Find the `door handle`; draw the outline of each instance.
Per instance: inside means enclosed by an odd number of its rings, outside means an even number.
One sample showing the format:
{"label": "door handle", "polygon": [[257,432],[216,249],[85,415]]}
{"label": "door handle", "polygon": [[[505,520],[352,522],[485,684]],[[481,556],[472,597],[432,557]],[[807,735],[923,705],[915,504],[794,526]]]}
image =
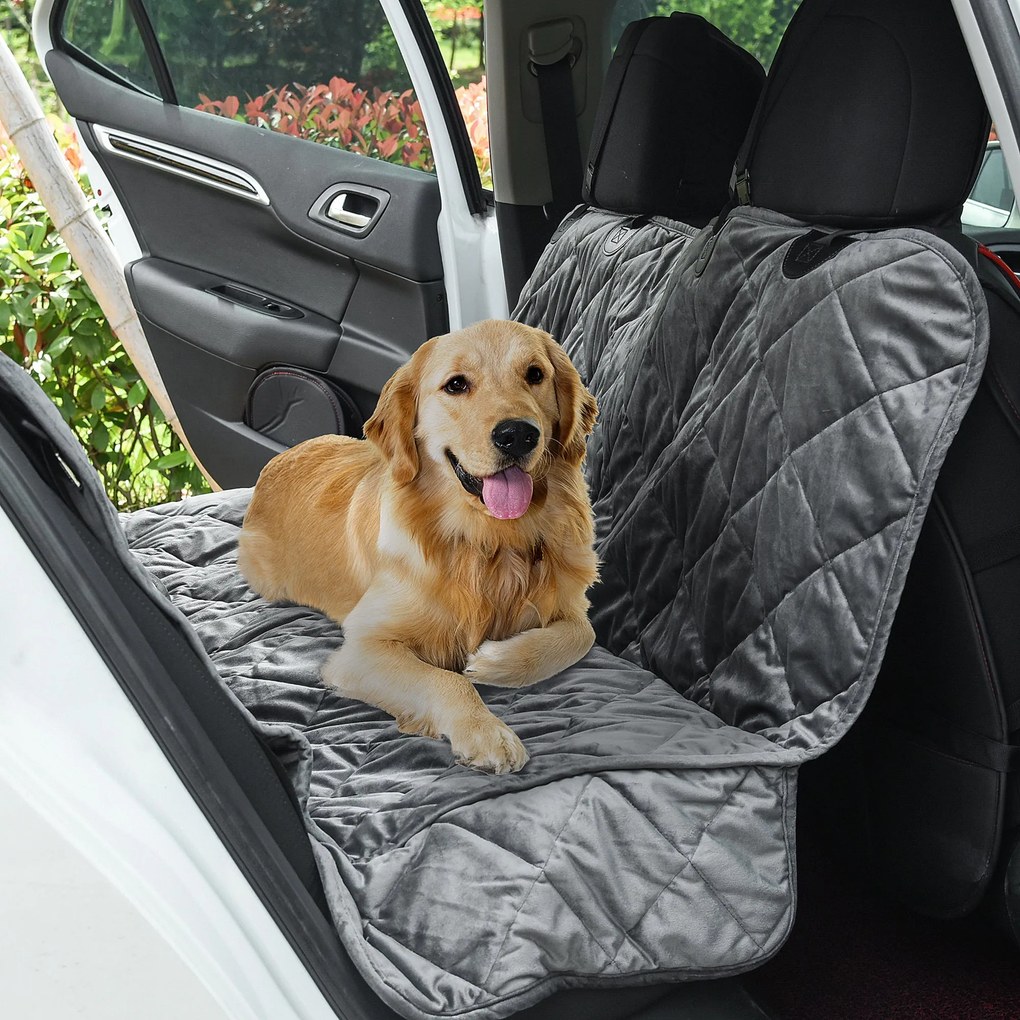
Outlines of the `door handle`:
{"label": "door handle", "polygon": [[386,190],[355,182],[337,182],[318,196],[308,213],[310,219],[334,230],[338,228],[355,238],[365,238],[379,221],[387,207],[391,196]]}
{"label": "door handle", "polygon": [[344,191],[333,197],[326,209],[325,215],[330,219],[338,223],[357,229],[362,229],[371,223],[379,207],[379,201],[372,196]]}

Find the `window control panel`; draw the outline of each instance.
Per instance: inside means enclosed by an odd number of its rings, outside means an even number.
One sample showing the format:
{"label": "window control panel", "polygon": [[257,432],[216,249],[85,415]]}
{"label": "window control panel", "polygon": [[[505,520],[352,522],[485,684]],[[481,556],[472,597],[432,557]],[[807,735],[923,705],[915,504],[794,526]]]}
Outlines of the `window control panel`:
{"label": "window control panel", "polygon": [[207,287],[208,291],[233,302],[246,306],[260,312],[280,318],[294,319],[303,317],[303,313],[299,309],[273,298],[233,284],[225,283]]}

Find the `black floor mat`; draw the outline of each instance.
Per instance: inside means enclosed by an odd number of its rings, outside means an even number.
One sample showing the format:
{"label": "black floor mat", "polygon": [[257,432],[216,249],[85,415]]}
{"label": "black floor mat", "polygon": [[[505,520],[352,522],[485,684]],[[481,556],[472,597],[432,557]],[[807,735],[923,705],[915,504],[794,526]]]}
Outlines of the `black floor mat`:
{"label": "black floor mat", "polygon": [[983,916],[945,922],[922,917],[895,903],[868,883],[868,876],[838,861],[838,851],[806,810],[798,827],[799,898],[797,922],[787,943],[774,960],[745,979],[754,998],[777,1020],[1012,1020],[1020,1019],[1020,951]]}

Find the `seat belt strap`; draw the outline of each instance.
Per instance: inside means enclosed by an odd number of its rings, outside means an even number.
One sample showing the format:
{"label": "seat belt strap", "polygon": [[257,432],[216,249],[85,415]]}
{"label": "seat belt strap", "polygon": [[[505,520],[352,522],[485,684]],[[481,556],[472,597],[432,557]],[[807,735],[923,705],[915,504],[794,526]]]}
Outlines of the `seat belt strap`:
{"label": "seat belt strap", "polygon": [[537,78],[540,106],[552,194],[552,199],[545,207],[545,215],[550,222],[557,223],[580,202],[582,168],[580,147],[574,110],[575,104],[572,76],[572,69],[577,56],[576,41],[572,34],[572,22],[567,18],[534,27],[529,33],[530,66]]}

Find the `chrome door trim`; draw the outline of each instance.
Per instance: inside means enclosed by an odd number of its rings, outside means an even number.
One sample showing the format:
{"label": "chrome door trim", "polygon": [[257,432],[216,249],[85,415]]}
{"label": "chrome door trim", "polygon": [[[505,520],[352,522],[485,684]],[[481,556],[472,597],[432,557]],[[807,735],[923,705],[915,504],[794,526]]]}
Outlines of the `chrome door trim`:
{"label": "chrome door trim", "polygon": [[238,168],[203,155],[163,142],[121,130],[94,124],[93,129],[96,137],[103,149],[110,153],[236,196],[266,206],[270,204],[268,196],[258,181],[250,174]]}

